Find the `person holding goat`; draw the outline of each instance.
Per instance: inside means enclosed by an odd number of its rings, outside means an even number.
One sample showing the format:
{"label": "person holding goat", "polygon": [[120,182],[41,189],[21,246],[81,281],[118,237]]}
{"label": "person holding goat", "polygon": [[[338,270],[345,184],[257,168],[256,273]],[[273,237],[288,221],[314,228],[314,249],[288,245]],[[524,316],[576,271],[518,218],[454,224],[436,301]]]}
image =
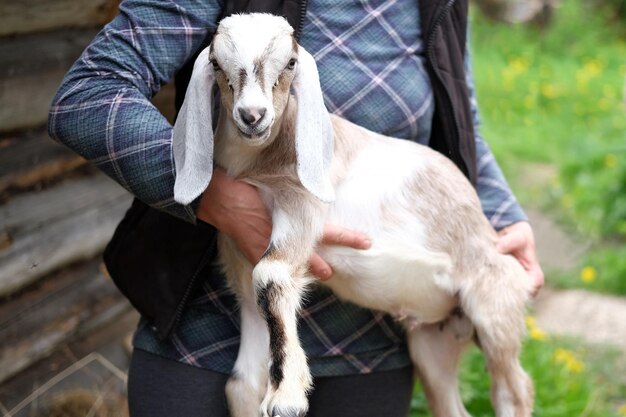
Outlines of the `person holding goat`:
{"label": "person holding goat", "polygon": [[[227,415],[222,393],[237,352],[239,330],[236,306],[214,264],[213,229],[205,225],[189,226],[202,219],[234,239],[251,262],[256,262],[266,249],[271,227],[266,210],[253,187],[228,177],[218,169],[203,196],[184,206],[173,201],[174,168],[171,153],[171,127],[147,101],[204,45],[220,16],[243,10],[234,2],[190,2],[154,3],[123,1],[120,14],[93,42],[67,76],[54,101],[50,117],[50,133],[89,159],[158,212],[136,201],[107,249],[107,265],[113,278],[144,316],[135,338],[135,350],[129,381],[130,415]],[[504,234],[500,248],[517,256],[540,288],[543,278],[534,256],[532,233],[485,143],[474,132],[477,116],[464,71],[466,2],[462,1],[435,2],[399,0],[395,2],[335,2],[313,1],[298,6],[293,2],[262,4],[267,10],[286,13],[301,42],[316,57],[328,110],[384,134],[425,143],[449,156],[477,186],[486,216]],[[319,288],[308,298],[299,329],[315,380],[309,415],[406,415],[412,386],[411,369],[401,330],[391,318],[338,301],[332,294]],[[367,248],[366,236],[328,226],[324,242]],[[321,258],[312,259],[312,270],[326,279],[332,270]]]}

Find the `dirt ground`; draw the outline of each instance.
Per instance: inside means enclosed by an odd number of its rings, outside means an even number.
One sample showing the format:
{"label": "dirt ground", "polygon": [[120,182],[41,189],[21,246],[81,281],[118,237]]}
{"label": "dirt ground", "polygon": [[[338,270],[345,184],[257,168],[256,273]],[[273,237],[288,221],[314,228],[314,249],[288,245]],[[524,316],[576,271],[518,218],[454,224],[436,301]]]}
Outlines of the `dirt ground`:
{"label": "dirt ground", "polygon": [[[626,354],[626,298],[622,297],[594,293],[582,290],[558,290],[547,287],[543,290],[532,306],[539,326],[551,334],[579,337],[588,342],[606,344],[621,348]],[[577,261],[587,248],[585,242],[576,242],[548,217],[537,211],[527,210],[536,235],[538,256],[545,272],[548,285],[551,271],[562,270],[571,270],[577,266]]]}

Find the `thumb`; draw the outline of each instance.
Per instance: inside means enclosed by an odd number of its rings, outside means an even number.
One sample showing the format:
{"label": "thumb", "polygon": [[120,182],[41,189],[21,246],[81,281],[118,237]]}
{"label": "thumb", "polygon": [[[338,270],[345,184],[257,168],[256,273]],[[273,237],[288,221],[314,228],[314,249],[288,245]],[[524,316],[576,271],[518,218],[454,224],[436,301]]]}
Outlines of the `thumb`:
{"label": "thumb", "polygon": [[523,247],[525,242],[524,241],[524,236],[519,233],[507,233],[500,236],[497,245],[497,250],[501,253],[506,254],[510,254]]}

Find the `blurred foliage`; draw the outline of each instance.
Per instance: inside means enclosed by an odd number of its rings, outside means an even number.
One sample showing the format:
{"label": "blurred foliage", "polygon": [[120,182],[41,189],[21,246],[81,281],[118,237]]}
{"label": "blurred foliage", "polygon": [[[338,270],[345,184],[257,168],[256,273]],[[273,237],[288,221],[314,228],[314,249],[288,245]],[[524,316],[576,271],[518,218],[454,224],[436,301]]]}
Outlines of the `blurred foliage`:
{"label": "blurred foliage", "polygon": [[626,0],[596,0],[599,4],[607,9],[607,13],[617,21],[621,20],[622,22],[626,23]]}
{"label": "blurred foliage", "polygon": [[[626,294],[626,162],[626,106],[624,94],[626,75],[626,21],[615,17],[624,10],[624,0],[568,0],[561,3],[549,27],[493,25],[478,14],[473,14],[472,33],[474,68],[483,123],[482,132],[489,142],[508,177],[515,178],[514,187],[525,203],[543,207],[600,249],[592,251],[587,259],[582,260],[581,268],[592,267],[598,271],[598,279],[586,282],[578,279],[556,279],[558,283]],[[540,193],[527,189],[526,184],[544,182]],[[534,166],[550,166],[552,170],[522,169],[530,164]],[[532,179],[548,171],[551,178]]]}

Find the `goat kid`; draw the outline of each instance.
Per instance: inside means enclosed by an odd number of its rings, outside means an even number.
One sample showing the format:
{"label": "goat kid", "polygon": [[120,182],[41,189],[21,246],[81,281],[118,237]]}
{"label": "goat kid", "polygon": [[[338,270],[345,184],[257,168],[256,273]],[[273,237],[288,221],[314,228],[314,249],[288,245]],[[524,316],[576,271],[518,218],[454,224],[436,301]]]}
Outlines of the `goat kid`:
{"label": "goat kid", "polygon": [[[327,245],[316,249],[333,267],[334,277],[325,283],[340,297],[363,306],[392,313],[405,323],[411,358],[424,386],[433,414],[438,417],[469,417],[460,398],[456,373],[460,354],[474,335],[479,342],[492,378],[491,397],[498,417],[530,417],[533,393],[531,381],[519,365],[518,356],[524,332],[524,309],[530,293],[530,281],[516,259],[496,252],[496,234],[484,216],[473,187],[448,159],[424,146],[379,135],[330,114],[325,109],[314,58],[298,45],[286,19],[265,14],[235,15],[222,20],[210,46],[199,54],[173,136],[176,171],[175,199],[185,205],[200,195],[209,184],[214,162],[232,175],[256,186],[272,214],[273,228],[269,247],[256,267],[250,264],[227,235],[219,235],[220,260],[241,307],[241,345],[234,369],[226,388],[232,417],[297,417],[306,414],[312,380],[297,332],[297,315],[303,293],[312,280],[306,266],[320,238],[325,222],[364,232],[374,242],[368,251]],[[215,137],[212,132],[211,90],[215,82],[220,88],[221,106]]]}

